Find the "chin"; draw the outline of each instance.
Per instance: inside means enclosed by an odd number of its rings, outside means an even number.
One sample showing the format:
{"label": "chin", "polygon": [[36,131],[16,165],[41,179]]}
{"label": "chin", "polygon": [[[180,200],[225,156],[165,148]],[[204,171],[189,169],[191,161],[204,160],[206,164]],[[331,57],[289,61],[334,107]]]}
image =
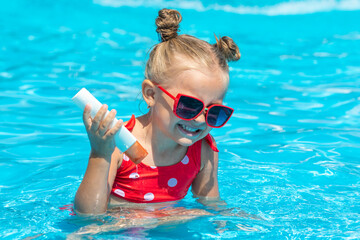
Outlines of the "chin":
{"label": "chin", "polygon": [[184,137],[177,139],[177,141],[176,142],[181,145],[185,147],[188,147],[192,145],[197,141],[199,140],[194,140],[186,138],[182,138]]}

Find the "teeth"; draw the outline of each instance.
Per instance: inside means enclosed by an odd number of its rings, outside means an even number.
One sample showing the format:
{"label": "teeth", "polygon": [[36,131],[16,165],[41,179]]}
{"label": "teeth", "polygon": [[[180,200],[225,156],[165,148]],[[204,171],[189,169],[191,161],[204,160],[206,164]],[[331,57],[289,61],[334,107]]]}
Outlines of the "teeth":
{"label": "teeth", "polygon": [[180,124],[182,128],[190,132],[195,132],[199,129],[195,128],[192,128],[182,124]]}

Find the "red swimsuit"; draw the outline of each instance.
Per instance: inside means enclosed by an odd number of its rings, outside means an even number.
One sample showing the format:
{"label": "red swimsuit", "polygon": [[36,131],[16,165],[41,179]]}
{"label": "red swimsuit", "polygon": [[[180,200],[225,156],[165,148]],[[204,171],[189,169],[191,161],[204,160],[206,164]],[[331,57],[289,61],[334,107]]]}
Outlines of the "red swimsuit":
{"label": "red swimsuit", "polygon": [[[174,201],[184,198],[191,184],[200,170],[201,162],[201,149],[202,141],[200,140],[189,147],[185,156],[180,162],[170,166],[150,166],[143,163],[135,164],[124,154],[121,166],[118,168],[116,177],[112,189],[112,194],[127,201],[139,203]],[[210,135],[207,135],[205,139],[213,150],[218,151],[215,146]],[[135,118],[133,115],[132,117],[126,126],[129,130],[133,129],[135,122]]]}

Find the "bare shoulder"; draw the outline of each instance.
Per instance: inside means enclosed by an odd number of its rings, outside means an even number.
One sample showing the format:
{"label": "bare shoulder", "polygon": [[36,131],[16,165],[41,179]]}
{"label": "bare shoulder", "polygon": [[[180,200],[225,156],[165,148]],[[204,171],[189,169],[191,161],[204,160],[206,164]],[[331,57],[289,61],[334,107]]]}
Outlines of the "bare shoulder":
{"label": "bare shoulder", "polygon": [[[217,175],[218,169],[218,153],[213,150],[205,138],[202,140],[201,157],[201,164],[200,171],[197,175],[192,184],[192,191],[195,197],[210,197],[215,198],[219,197],[218,179]],[[212,138],[213,142],[215,140]]]}
{"label": "bare shoulder", "polygon": [[[207,165],[210,160],[210,163],[214,163],[215,160],[217,164],[218,158],[218,153],[214,151],[213,150],[205,138],[203,140],[202,138],[201,156],[201,166],[200,170],[202,170],[206,164]],[[214,138],[210,135],[215,146],[216,148],[217,146]]]}

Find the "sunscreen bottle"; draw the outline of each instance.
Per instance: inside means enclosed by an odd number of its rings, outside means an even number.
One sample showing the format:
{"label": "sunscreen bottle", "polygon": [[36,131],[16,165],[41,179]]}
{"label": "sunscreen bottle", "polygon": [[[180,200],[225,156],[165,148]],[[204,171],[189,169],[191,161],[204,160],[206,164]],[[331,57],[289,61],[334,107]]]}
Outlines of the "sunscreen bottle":
{"label": "sunscreen bottle", "polygon": [[[136,164],[140,163],[147,155],[147,152],[141,145],[133,135],[125,126],[122,126],[115,135],[114,137],[116,145],[120,150],[120,151],[124,153]],[[87,104],[91,104],[91,110],[90,114],[93,119],[102,105],[86,88],[82,88],[72,99],[75,104],[83,110]],[[115,125],[118,120],[115,118],[112,123],[111,128]],[[106,115],[110,112],[107,111]]]}

